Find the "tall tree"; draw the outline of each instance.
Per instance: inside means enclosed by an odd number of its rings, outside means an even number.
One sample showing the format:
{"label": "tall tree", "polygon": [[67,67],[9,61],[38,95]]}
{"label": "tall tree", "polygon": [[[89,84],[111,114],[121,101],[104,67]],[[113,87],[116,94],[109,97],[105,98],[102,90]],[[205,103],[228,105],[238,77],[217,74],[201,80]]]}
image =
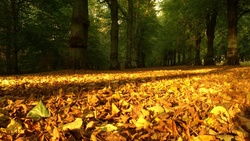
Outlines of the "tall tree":
{"label": "tall tree", "polygon": [[228,25],[228,45],[226,57],[226,61],[225,64],[228,65],[239,65],[238,47],[237,42],[237,10],[239,1],[237,0],[227,0],[227,7]]}
{"label": "tall tree", "polygon": [[213,47],[214,45],[215,31],[217,15],[218,15],[218,10],[216,5],[215,7],[208,11],[210,12],[207,13],[206,20],[206,27],[207,43],[207,54],[205,58],[205,65],[215,65],[215,61],[213,60],[214,58],[214,47]]}
{"label": "tall tree", "polygon": [[[228,45],[227,49],[226,60],[225,64],[228,65],[239,65],[239,56],[238,49],[237,32],[237,25],[240,18],[247,13],[249,13],[250,12],[250,8],[248,6],[250,5],[249,1],[237,0],[227,0],[227,8],[228,26]],[[239,12],[237,11],[242,10]]]}
{"label": "tall tree", "polygon": [[106,0],[106,1],[109,6],[111,10],[111,22],[112,20],[111,27],[111,45],[110,52],[111,50],[110,55],[110,68],[111,70],[115,70],[119,69],[118,52],[118,39],[119,41],[118,36],[119,31],[118,18],[118,1],[116,0]]}
{"label": "tall tree", "polygon": [[88,10],[88,0],[73,0],[73,6],[72,4],[73,10],[71,20],[71,31],[70,44],[73,62],[74,62],[74,69],[80,69],[87,68],[87,62],[86,64],[87,54],[88,34],[89,23]]}
{"label": "tall tree", "polygon": [[128,10],[127,25],[127,46],[126,55],[125,68],[131,68],[132,66],[131,62],[132,60],[132,56],[131,52],[133,47],[133,25],[134,21],[133,23],[134,19],[133,21],[134,9],[134,0],[128,0]]}
{"label": "tall tree", "polygon": [[200,52],[200,47],[202,38],[201,33],[197,33],[197,35],[195,37],[195,65],[201,65]]}

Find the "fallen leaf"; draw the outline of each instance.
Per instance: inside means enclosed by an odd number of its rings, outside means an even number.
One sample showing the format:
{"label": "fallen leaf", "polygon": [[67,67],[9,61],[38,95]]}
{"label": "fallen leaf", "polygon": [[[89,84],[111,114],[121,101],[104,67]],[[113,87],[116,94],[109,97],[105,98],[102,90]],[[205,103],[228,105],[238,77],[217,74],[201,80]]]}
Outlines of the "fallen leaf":
{"label": "fallen leaf", "polygon": [[155,115],[158,114],[164,113],[165,112],[164,108],[159,105],[160,104],[155,104],[157,105],[149,108],[147,108],[147,109],[154,112]]}
{"label": "fallen leaf", "polygon": [[112,104],[112,115],[115,115],[120,112],[119,108],[113,103]]}
{"label": "fallen leaf", "polygon": [[11,121],[8,125],[6,129],[6,131],[12,134],[16,133],[19,134],[24,132],[22,129],[22,125],[13,119],[9,120]]}
{"label": "fallen leaf", "polygon": [[138,120],[136,120],[132,119],[131,121],[134,125],[135,123],[135,125],[139,131],[141,128],[147,129],[146,128],[151,125],[151,123],[150,123],[146,120],[145,120],[143,116],[140,116]]}
{"label": "fallen leaf", "polygon": [[200,135],[196,137],[191,137],[191,141],[215,141],[216,139],[216,137],[212,135]]}
{"label": "fallen leaf", "polygon": [[70,123],[68,123],[62,126],[62,130],[64,131],[69,130],[80,129],[82,125],[83,121],[82,122],[82,118],[76,118],[75,121],[74,121]]}
{"label": "fallen leaf", "polygon": [[50,114],[48,110],[44,104],[43,104],[41,100],[32,110],[28,112],[27,116],[29,117],[33,117],[32,118],[37,120],[38,119],[42,118],[43,117],[50,117]]}
{"label": "fallen leaf", "polygon": [[118,128],[112,124],[107,124],[104,126],[100,127],[101,131],[106,131],[104,132],[108,131],[106,132],[116,131]]}
{"label": "fallen leaf", "polygon": [[94,121],[90,121],[86,126],[85,130],[87,130],[93,128],[96,124],[96,122]]}
{"label": "fallen leaf", "polygon": [[53,134],[52,141],[58,141],[60,138],[60,133],[57,127],[54,126],[53,130]]}

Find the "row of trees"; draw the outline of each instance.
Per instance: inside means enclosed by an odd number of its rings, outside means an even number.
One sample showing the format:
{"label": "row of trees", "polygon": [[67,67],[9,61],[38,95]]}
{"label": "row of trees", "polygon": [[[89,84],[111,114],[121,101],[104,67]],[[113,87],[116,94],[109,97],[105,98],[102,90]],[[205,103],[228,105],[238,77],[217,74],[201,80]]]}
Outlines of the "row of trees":
{"label": "row of trees", "polygon": [[[181,0],[170,0],[166,1],[163,1],[162,8],[162,16],[157,17],[164,22],[160,24],[166,27],[160,29],[166,29],[165,32],[161,32],[162,38],[157,40],[163,45],[164,43],[171,44],[163,47],[163,59],[159,59],[165,65],[174,65],[178,61],[179,64],[185,64],[188,62],[197,65],[202,65],[201,56],[201,49],[202,39],[205,34],[206,38],[206,54],[204,57],[204,65],[215,65],[215,55],[214,42],[216,31],[216,26],[218,25],[217,19],[219,16],[221,24],[219,28],[225,28],[225,21],[227,21],[228,41],[227,49],[223,55],[225,55],[226,59],[224,64],[229,65],[239,65],[240,58],[239,58],[237,34],[237,29],[239,20],[250,11],[250,3],[242,0],[227,0],[223,1],[211,0],[210,1],[202,0],[185,1]],[[135,2],[134,0],[128,0],[126,9],[120,5],[119,6],[118,0],[104,0],[109,6],[111,13],[111,38],[110,69],[119,69],[118,52],[118,33],[119,9],[127,24],[127,38],[126,55],[125,68],[129,68],[133,67],[132,62],[132,50],[136,51],[136,67],[145,67],[145,48],[140,47],[140,39],[144,37],[138,33],[138,30],[143,24],[138,21],[141,13],[144,16],[149,16],[148,13],[153,13],[150,18],[153,19],[157,19],[156,7],[155,3],[150,0],[143,0]],[[146,12],[138,11],[134,12],[135,10],[144,7],[140,5],[144,5]],[[169,37],[164,37],[168,33],[173,34]],[[157,28],[151,27],[157,32]],[[192,54],[194,54],[194,59],[192,59]],[[137,37],[139,40],[136,45]],[[185,53],[188,49],[189,54]],[[191,52],[194,48],[194,53]],[[219,58],[221,54],[216,57]],[[225,36],[224,34],[219,36]],[[170,40],[166,38],[172,38]],[[191,43],[193,39],[194,43]],[[188,60],[186,57],[188,54]]]}
{"label": "row of trees", "polygon": [[160,66],[184,64],[207,65],[215,65],[215,59],[220,60],[224,55],[226,58],[225,64],[232,65],[239,65],[239,60],[250,60],[250,54],[249,43],[250,37],[249,31],[250,11],[250,2],[243,0],[226,0],[222,1],[212,0],[194,0],[190,1],[184,0],[163,0],[159,1],[149,0],[90,0],[56,1],[52,0],[48,1],[30,0],[2,0],[0,3],[0,63],[1,65],[0,72],[14,73],[42,71],[57,69],[66,69],[70,68],[79,69],[118,69],[122,67],[128,68],[154,66]]}
{"label": "row of trees", "polygon": [[[242,38],[237,38],[238,32],[237,28],[240,27],[239,30],[240,32],[244,32],[250,27],[246,24],[240,24],[241,21],[249,20],[250,4],[248,1],[240,0],[227,0],[223,1],[211,0],[210,1],[202,0],[185,1],[181,0],[171,0],[169,1],[164,1],[162,7],[163,11],[164,19],[163,25],[165,25],[166,33],[172,34],[169,41],[174,42],[168,49],[173,51],[179,55],[182,55],[183,61],[187,61],[192,62],[196,65],[202,65],[200,52],[203,54],[204,64],[207,65],[215,65],[215,58],[219,59],[222,55],[226,57],[224,64],[229,65],[239,65],[239,57],[242,56],[241,60],[246,59],[250,55],[245,55],[250,53],[248,50],[250,44],[240,44],[241,48],[239,53],[238,43],[241,43]],[[194,56],[192,60],[192,50],[194,50]],[[204,44],[202,41],[202,38],[206,40]],[[203,45],[206,48],[202,50]],[[188,59],[186,59],[186,55],[188,55]],[[249,35],[244,34],[245,37]],[[184,52],[190,52],[187,54]],[[225,44],[227,41],[227,45]]]}

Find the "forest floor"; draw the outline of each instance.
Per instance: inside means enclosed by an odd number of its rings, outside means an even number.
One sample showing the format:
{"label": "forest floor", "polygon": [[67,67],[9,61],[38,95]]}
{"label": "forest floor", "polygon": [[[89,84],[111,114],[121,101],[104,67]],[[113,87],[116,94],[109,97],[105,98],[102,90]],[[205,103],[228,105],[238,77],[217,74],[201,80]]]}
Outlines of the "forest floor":
{"label": "forest floor", "polygon": [[179,66],[181,67],[173,67],[142,69],[135,69],[119,71],[58,71],[43,73],[0,77],[0,140],[15,140],[19,141],[48,140],[54,141],[61,140],[68,140],[72,141],[85,140],[99,141],[110,140],[118,141],[135,140],[157,140],[183,141],[187,140],[194,141],[223,140],[227,141],[232,140],[250,140],[249,136],[250,130],[250,67],[231,67],[227,66],[203,67]]}

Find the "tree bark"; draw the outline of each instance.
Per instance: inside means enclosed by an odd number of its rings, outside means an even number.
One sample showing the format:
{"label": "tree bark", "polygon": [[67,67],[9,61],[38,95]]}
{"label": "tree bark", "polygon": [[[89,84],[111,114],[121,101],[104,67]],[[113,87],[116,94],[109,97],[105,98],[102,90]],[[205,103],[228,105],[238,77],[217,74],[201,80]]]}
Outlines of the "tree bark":
{"label": "tree bark", "polygon": [[117,28],[119,28],[118,21],[118,4],[117,0],[111,0],[110,6],[111,10],[111,18],[112,22],[111,27],[111,45],[110,62],[110,69],[114,70],[118,70],[119,69],[118,52],[118,33],[119,29]]}
{"label": "tree bark", "polygon": [[73,68],[76,69],[86,69],[87,67],[87,54],[88,34],[89,23],[88,10],[88,0],[73,0],[73,9],[71,21],[71,34],[70,41],[71,53],[73,64]]}
{"label": "tree bark", "polygon": [[214,49],[213,47],[215,35],[213,34],[215,34],[216,20],[218,14],[217,9],[214,9],[207,15],[206,20],[206,26],[207,42],[207,54],[205,60],[205,65],[215,65],[215,61],[213,60],[214,58]]}
{"label": "tree bark", "polygon": [[195,65],[201,65],[200,52],[201,37],[201,33],[198,33],[195,38],[196,38],[195,41]]}
{"label": "tree bark", "polygon": [[185,65],[186,63],[187,58],[186,57],[186,52],[184,50],[182,53],[182,65]]}
{"label": "tree bark", "polygon": [[177,64],[180,65],[181,63],[181,56],[180,52],[177,52]]}
{"label": "tree bark", "polygon": [[225,65],[239,65],[238,47],[237,42],[237,16],[238,0],[227,0],[227,7],[228,25],[228,45],[226,57]]}
{"label": "tree bark", "polygon": [[134,7],[133,2],[135,1],[131,0],[128,0],[128,11],[127,26],[127,46],[126,55],[125,68],[132,68],[132,62],[131,64],[132,58],[132,57],[131,53],[133,45],[133,11]]}
{"label": "tree bark", "polygon": [[20,2],[19,2],[15,0],[11,0],[10,2],[12,18],[12,22],[11,35],[12,35],[11,40],[11,46],[13,47],[13,51],[14,65],[13,63],[14,67],[14,72],[17,74],[19,72],[18,63],[18,55],[19,51],[18,40],[18,36],[19,32],[18,27],[19,22],[20,6]]}

